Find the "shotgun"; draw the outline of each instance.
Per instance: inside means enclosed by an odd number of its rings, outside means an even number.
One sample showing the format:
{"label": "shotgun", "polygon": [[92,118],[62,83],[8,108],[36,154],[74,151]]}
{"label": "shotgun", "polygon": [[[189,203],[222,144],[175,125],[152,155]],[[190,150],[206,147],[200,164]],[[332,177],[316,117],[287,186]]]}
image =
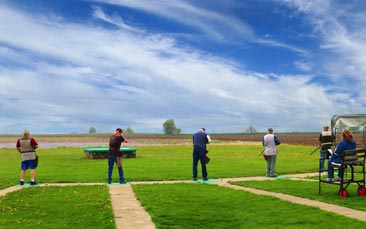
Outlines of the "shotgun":
{"label": "shotgun", "polygon": [[260,156],[264,153],[265,149],[264,148],[258,156]]}
{"label": "shotgun", "polygon": [[316,148],[309,154],[311,155],[315,152],[320,149],[320,146]]}

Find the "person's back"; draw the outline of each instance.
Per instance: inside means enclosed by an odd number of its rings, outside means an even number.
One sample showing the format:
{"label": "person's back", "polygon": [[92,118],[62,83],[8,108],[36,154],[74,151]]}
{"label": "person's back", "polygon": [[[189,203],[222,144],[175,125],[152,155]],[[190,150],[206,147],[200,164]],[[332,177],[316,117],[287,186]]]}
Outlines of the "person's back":
{"label": "person's back", "polygon": [[193,144],[195,147],[204,148],[205,150],[206,146],[206,145],[208,141],[207,137],[207,133],[205,132],[199,131],[193,135]]}
{"label": "person's back", "polygon": [[352,150],[356,149],[357,145],[354,139],[348,140],[345,139],[341,141],[337,146],[337,148],[335,152],[334,153],[335,156],[339,156],[343,155],[343,151],[346,150]]}
{"label": "person's back", "polygon": [[32,185],[36,185],[37,183],[35,180],[35,170],[37,166],[36,158],[37,158],[35,150],[38,148],[38,144],[35,139],[29,136],[29,132],[28,130],[24,130],[22,138],[18,139],[16,146],[16,147],[19,153],[20,151],[21,157],[21,164],[20,181],[20,185],[24,185],[25,170],[30,169],[31,182],[29,183]]}
{"label": "person's back", "polygon": [[266,176],[271,177],[276,177],[276,160],[277,152],[276,145],[282,144],[281,143],[278,137],[273,134],[273,130],[272,128],[268,128],[268,132],[263,138],[262,144],[265,148],[264,153],[266,160]]}
{"label": "person's back", "polygon": [[276,155],[277,153],[276,149],[275,136],[272,134],[268,134],[263,137],[263,146],[265,146],[265,154],[268,155]]}
{"label": "person's back", "polygon": [[126,138],[123,135],[123,131],[121,128],[117,128],[114,134],[110,136],[109,146],[108,161],[108,176],[107,180],[109,184],[112,182],[112,175],[114,164],[115,163],[116,163],[118,170],[119,175],[120,183],[125,183],[124,174],[124,172],[122,166],[122,152],[120,151],[121,145],[124,142],[128,142]]}
{"label": "person's back", "polygon": [[200,128],[200,130],[192,136],[193,144],[193,180],[197,180],[197,165],[199,160],[201,162],[202,172],[202,176],[203,180],[208,180],[208,176],[205,162],[206,155],[208,152],[206,148],[206,144],[211,142],[211,140],[208,134],[206,133],[205,128]]}
{"label": "person's back", "polygon": [[122,143],[125,139],[122,137],[120,133],[117,132],[115,133],[110,137],[110,141],[109,144],[110,150],[112,150],[119,151]]}
{"label": "person's back", "polygon": [[320,139],[321,146],[320,150],[322,151],[326,151],[331,148],[333,141],[334,138],[331,132],[332,131],[327,130],[322,132],[319,141]]}

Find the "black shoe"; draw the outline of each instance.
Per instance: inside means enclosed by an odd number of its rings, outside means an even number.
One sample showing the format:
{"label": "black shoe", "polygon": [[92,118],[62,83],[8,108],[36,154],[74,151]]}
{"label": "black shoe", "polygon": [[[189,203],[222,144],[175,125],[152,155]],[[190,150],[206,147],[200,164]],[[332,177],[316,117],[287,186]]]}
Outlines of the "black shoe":
{"label": "black shoe", "polygon": [[107,182],[109,184],[113,183],[112,182],[112,181],[108,179]]}
{"label": "black shoe", "polygon": [[24,181],[20,181],[20,183],[19,181],[20,185],[24,185]]}
{"label": "black shoe", "polygon": [[35,181],[32,181],[31,180],[30,185],[36,185],[39,184]]}
{"label": "black shoe", "polygon": [[206,181],[209,179],[207,178],[202,179],[205,181]]}
{"label": "black shoe", "polygon": [[128,183],[124,180],[120,180],[120,184],[125,184]]}
{"label": "black shoe", "polygon": [[196,181],[197,181],[197,178],[194,178],[191,180]]}

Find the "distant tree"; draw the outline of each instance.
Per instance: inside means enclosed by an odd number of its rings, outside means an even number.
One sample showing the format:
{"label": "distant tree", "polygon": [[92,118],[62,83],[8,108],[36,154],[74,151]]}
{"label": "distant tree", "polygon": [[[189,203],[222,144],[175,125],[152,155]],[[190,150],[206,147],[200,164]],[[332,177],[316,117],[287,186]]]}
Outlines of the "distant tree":
{"label": "distant tree", "polygon": [[124,132],[127,134],[133,134],[134,132],[134,131],[130,126],[126,128]]}
{"label": "distant tree", "polygon": [[257,132],[257,130],[255,126],[251,125],[246,129],[246,132],[248,132],[252,134]]}
{"label": "distant tree", "polygon": [[97,128],[91,127],[89,129],[89,134],[95,134],[97,132],[96,129]]}
{"label": "distant tree", "polygon": [[164,133],[167,135],[175,134],[179,134],[181,133],[181,129],[176,127],[175,124],[174,120],[173,119],[169,119],[167,120],[163,123]]}
{"label": "distant tree", "polygon": [[174,135],[175,134],[180,134],[181,133],[181,129],[180,128],[176,128],[175,131]]}

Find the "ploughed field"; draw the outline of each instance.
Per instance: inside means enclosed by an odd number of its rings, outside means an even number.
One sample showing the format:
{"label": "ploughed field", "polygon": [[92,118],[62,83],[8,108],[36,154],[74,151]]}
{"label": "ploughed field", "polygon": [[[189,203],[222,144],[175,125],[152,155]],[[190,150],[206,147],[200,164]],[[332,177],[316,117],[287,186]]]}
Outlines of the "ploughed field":
{"label": "ploughed field", "polygon": [[[32,135],[38,142],[42,148],[71,147],[84,147],[99,146],[104,147],[108,146],[110,133],[98,133],[96,134],[38,134]],[[171,135],[157,134],[133,134],[127,135],[125,135],[129,141],[125,146],[154,145],[179,144],[184,145],[188,145],[192,144],[192,135],[190,134]],[[318,139],[320,133],[276,133],[276,134],[284,144],[298,145],[316,146],[320,145]],[[210,134],[212,140],[213,140],[212,144],[216,144],[244,142],[256,142],[261,143],[264,133],[256,133],[254,134],[242,133],[232,134]],[[20,135],[0,134],[0,148],[15,148],[15,144]],[[357,143],[362,143],[362,133],[355,133]],[[340,139],[340,135],[337,135],[337,143]]]}

